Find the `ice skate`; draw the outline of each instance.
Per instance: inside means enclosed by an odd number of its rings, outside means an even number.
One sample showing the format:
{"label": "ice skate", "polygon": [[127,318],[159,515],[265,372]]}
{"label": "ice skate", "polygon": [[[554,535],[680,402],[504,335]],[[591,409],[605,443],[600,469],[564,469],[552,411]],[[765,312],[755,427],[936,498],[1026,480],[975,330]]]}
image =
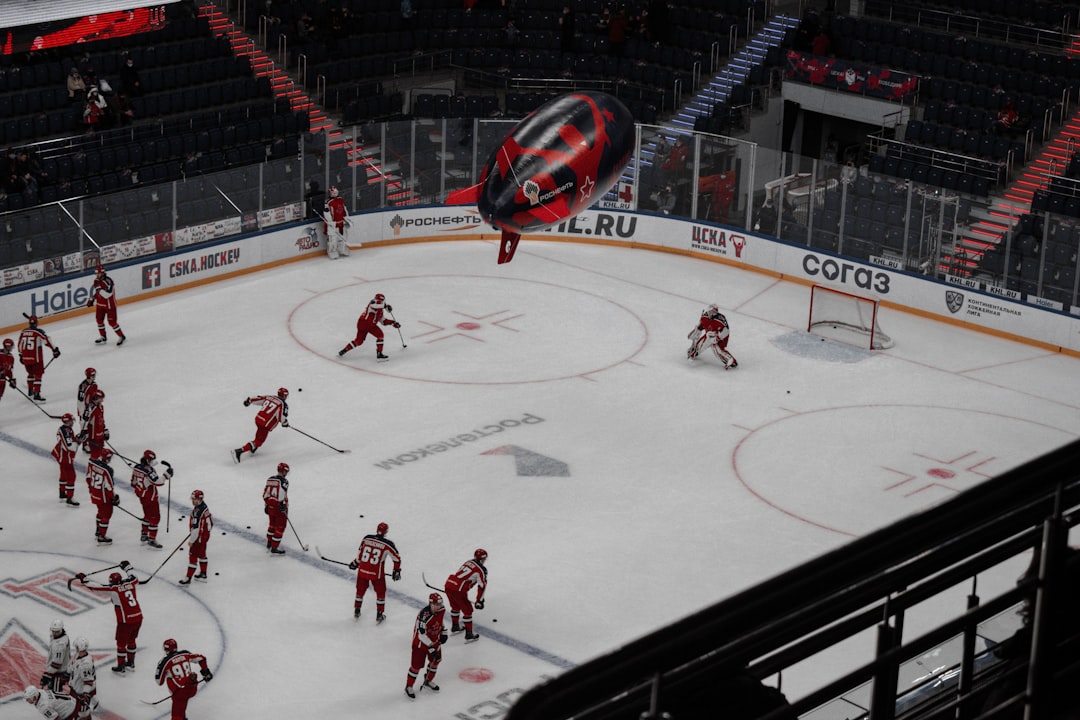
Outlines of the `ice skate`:
{"label": "ice skate", "polygon": [[241,461],[241,457],[244,451],[240,448],[230,451],[231,456],[235,464],[239,464]]}
{"label": "ice skate", "polygon": [[95,340],[95,344],[103,344],[107,342],[107,338],[103,336],[101,336]]}
{"label": "ice skate", "polygon": [[381,352],[377,352],[377,361],[380,362],[384,362],[388,360],[389,356],[385,354],[380,351]]}
{"label": "ice skate", "polygon": [[411,686],[405,686],[405,694],[411,699],[416,699],[416,694]]}

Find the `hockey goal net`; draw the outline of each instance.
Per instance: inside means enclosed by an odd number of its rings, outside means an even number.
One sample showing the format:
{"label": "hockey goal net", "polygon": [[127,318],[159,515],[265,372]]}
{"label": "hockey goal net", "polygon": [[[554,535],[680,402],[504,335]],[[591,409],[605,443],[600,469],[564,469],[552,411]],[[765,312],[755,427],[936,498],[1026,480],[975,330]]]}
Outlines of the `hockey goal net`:
{"label": "hockey goal net", "polygon": [[812,285],[808,326],[808,331],[843,342],[873,349],[889,349],[894,343],[881,327],[878,319],[879,301],[873,298],[854,294],[850,292],[821,285]]}

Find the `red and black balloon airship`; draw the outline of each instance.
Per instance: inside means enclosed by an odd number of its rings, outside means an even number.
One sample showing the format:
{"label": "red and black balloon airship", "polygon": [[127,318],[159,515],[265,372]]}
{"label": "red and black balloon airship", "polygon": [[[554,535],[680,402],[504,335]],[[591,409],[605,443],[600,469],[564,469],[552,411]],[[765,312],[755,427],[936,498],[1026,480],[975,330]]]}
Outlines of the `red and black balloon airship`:
{"label": "red and black balloon airship", "polygon": [[627,165],[635,140],[635,126],[630,112],[617,98],[602,92],[582,91],[562,95],[537,108],[509,133],[484,165],[478,185],[450,193],[446,204],[475,204],[483,220],[502,231],[498,263],[506,263],[512,259],[521,234],[541,231],[578,214],[598,200],[614,185]]}

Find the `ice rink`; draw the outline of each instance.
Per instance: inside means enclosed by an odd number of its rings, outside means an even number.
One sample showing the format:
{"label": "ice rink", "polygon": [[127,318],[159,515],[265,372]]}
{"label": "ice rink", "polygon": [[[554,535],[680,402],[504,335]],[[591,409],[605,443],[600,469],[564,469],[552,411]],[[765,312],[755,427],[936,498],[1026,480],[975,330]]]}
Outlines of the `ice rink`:
{"label": "ice rink", "polygon": [[[109,718],[166,718],[169,704],[146,705],[168,694],[151,679],[165,637],[207,655],[216,678],[189,705],[188,718],[497,719],[519,693],[540,681],[1074,439],[1080,431],[1080,363],[1074,358],[884,309],[881,322],[896,345],[887,351],[865,351],[806,334],[808,287],[710,262],[643,250],[525,240],[511,265],[496,265],[496,243],[458,242],[364,249],[333,263],[322,257],[120,307],[126,345],[96,345],[93,317],[83,314],[43,326],[64,353],[45,374],[40,410],[10,388],[0,402],[0,452],[7,477],[0,513],[0,719],[36,718],[20,691],[40,677],[49,622],[58,616],[99,655],[100,700]],[[113,517],[108,548],[94,543],[94,512],[80,473],[74,510],[57,502],[56,464],[49,455],[59,422],[46,416],[74,412],[76,390],[87,366],[96,367],[114,447],[132,459],[150,447],[176,468],[162,551],[139,545],[139,522],[119,511]],[[114,677],[113,608],[64,583],[72,575],[128,560],[147,578],[185,537],[190,491],[202,488],[217,525],[209,547],[210,581],[181,588],[187,553],[181,549],[138,594],[145,614],[136,673]],[[437,680],[443,690],[404,696],[413,619],[429,592],[421,576],[438,586],[479,546],[489,551],[487,607],[476,614],[479,642],[451,636]],[[317,555],[348,562],[362,537],[384,520],[403,557],[403,579],[390,585],[386,622],[376,626],[374,596],[369,590],[361,619],[353,620],[354,573]],[[308,551],[288,532],[281,558],[266,554],[262,488],[280,460],[290,463],[291,522]],[[686,361],[687,335],[708,303],[716,302],[730,320],[737,369],[726,371],[713,359]],[[228,452],[254,437],[254,413],[243,399],[287,387],[292,429],[277,428],[259,453],[236,466]],[[403,329],[386,328],[386,363],[376,363],[373,338],[341,359],[336,354],[354,335],[356,318],[376,291],[384,293]],[[122,507],[138,513],[126,464],[116,459]],[[783,680],[790,697],[819,678],[811,667]],[[1009,569],[981,583],[1013,583],[1021,568]]]}

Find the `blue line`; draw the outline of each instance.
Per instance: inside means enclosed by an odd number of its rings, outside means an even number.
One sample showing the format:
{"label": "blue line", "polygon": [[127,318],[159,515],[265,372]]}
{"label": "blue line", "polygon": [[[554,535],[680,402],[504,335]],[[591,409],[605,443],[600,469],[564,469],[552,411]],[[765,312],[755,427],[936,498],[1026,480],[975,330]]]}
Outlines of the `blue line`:
{"label": "blue line", "polygon": [[[576,663],[494,630],[485,624],[484,636],[527,655],[566,670],[574,668]],[[291,553],[287,556],[309,566],[354,583],[355,579],[353,573],[337,566],[327,564],[316,556],[305,554]],[[265,545],[265,534],[251,531],[224,521],[220,521],[215,516],[214,525],[254,543],[261,547]],[[53,459],[50,453],[37,446],[0,431],[0,441],[39,457]],[[426,605],[426,601],[401,592],[387,588],[387,596],[417,610]],[[190,508],[169,502],[168,509],[182,515],[190,513]],[[76,462],[76,470],[81,473],[85,473],[85,464]],[[131,489],[118,484],[117,489],[123,489],[133,495]]]}

